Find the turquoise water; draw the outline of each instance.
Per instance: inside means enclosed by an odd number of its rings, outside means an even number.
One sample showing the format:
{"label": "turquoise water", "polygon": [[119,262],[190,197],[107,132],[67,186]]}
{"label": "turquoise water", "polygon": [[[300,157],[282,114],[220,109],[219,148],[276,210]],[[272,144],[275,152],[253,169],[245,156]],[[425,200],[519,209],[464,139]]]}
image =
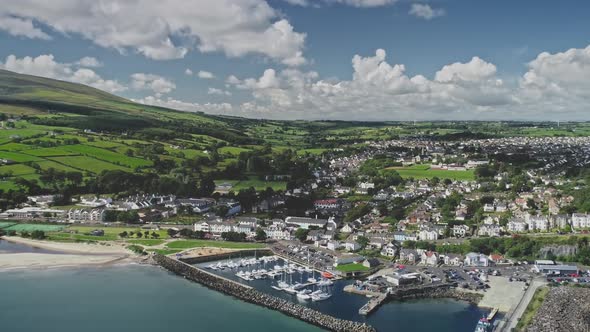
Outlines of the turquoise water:
{"label": "turquoise water", "polygon": [[124,332],[207,331],[320,331],[317,328],[270,310],[236,300],[170,274],[158,268],[145,266],[127,266],[101,269],[53,270],[22,272],[0,272],[0,330],[10,332],[56,331],[61,332]]}
{"label": "turquoise water", "polygon": [[[98,269],[79,269],[0,272],[0,319],[2,331],[19,332],[54,331],[64,332],[95,331],[105,332],[194,331],[255,331],[259,332],[284,331],[319,331],[319,329],[279,313],[234,299],[172,275],[161,269],[149,266],[120,266]],[[426,300],[386,304],[366,320],[380,331],[426,331],[449,332],[473,331],[474,326],[481,313],[478,309],[465,303],[451,300]],[[350,295],[343,295],[330,308],[329,313],[345,318],[352,319],[358,318],[353,314],[366,299]]]}

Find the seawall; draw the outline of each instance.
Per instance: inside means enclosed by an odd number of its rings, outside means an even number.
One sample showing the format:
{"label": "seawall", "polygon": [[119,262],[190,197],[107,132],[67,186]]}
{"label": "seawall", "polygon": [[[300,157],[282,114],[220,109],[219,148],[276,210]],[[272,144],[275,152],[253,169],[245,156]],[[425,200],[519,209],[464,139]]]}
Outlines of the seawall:
{"label": "seawall", "polygon": [[244,285],[212,274],[175,259],[157,254],[153,258],[160,266],[180,276],[203,285],[214,290],[233,296],[244,301],[265,307],[282,313],[327,330],[339,332],[377,332],[374,328],[366,324],[340,319],[327,315],[315,310],[266,294]]}

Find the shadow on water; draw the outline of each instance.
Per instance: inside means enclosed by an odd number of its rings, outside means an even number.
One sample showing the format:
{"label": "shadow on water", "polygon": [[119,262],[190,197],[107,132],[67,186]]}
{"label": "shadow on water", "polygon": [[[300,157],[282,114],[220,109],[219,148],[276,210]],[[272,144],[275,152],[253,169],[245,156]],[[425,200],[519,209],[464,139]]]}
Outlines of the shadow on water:
{"label": "shadow on water", "polygon": [[[282,260],[273,262],[253,266],[220,270],[206,270],[227,278],[253,287],[261,291],[314,309],[338,318],[369,323],[379,331],[406,331],[469,332],[473,331],[478,320],[485,312],[477,307],[465,302],[449,299],[428,299],[386,303],[372,314],[367,317],[360,315],[358,311],[368,300],[368,298],[342,291],[344,287],[354,280],[338,280],[330,288],[332,297],[324,301],[317,302],[300,300],[295,296],[272,288],[280,278],[246,281],[236,276],[238,270],[249,271],[256,269],[272,270],[275,265],[282,265],[286,263]],[[286,274],[287,282],[304,282],[311,277],[311,273],[298,271],[291,274]],[[196,264],[194,265],[204,269],[213,262]],[[317,271],[313,277],[319,278]],[[314,285],[308,288],[315,290]]]}

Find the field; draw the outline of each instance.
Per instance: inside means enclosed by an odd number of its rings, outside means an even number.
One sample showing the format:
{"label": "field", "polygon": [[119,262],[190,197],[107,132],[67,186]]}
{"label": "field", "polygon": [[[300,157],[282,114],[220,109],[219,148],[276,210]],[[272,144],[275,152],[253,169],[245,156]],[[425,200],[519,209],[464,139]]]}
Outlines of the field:
{"label": "field", "polygon": [[0,229],[6,228],[15,224],[17,223],[11,222],[0,222]]}
{"label": "field", "polygon": [[57,157],[51,158],[51,160],[82,170],[87,171],[98,174],[105,170],[120,170],[131,171],[129,168],[122,166],[117,165],[85,156],[75,156],[70,157]]}
{"label": "field", "polygon": [[336,269],[339,271],[347,273],[348,272],[362,272],[367,271],[370,269],[366,267],[359,263],[359,264],[352,263],[350,264],[346,264],[337,266]]}
{"label": "field", "polygon": [[73,152],[63,148],[57,147],[51,147],[49,148],[42,148],[27,150],[26,153],[30,155],[41,157],[45,157],[66,156],[77,155],[78,153]]}
{"label": "field", "polygon": [[34,174],[36,170],[28,166],[21,164],[16,164],[12,165],[0,166],[0,174],[9,174],[13,176],[17,176],[30,174]]}
{"label": "field", "polygon": [[5,151],[0,151],[0,158],[2,159],[6,159],[15,162],[19,163],[23,162],[36,161],[40,160],[40,158],[33,156],[21,153]]}
{"label": "field", "polygon": [[255,179],[250,179],[248,180],[215,180],[216,185],[220,185],[224,183],[232,184],[231,191],[237,192],[242,189],[247,189],[253,186],[257,190],[264,190],[268,187],[271,187],[274,191],[281,190],[286,190],[286,182],[282,181],[267,181]]}
{"label": "field", "polygon": [[72,145],[63,147],[63,149],[71,152],[85,156],[89,156],[97,159],[120,165],[128,166],[129,168],[142,167],[153,165],[150,161],[132,157],[130,157],[108,150],[91,146],[83,145]]}
{"label": "field", "polygon": [[164,243],[165,241],[166,240],[158,239],[133,239],[126,241],[129,243],[136,244],[144,246],[156,246]]}
{"label": "field", "polygon": [[[138,227],[111,227],[89,226],[71,226],[67,229],[71,231],[76,231],[80,233],[88,233],[95,229],[99,229],[103,230],[106,234],[100,239],[109,240],[114,240],[119,239],[119,234],[125,231],[128,233],[132,232],[136,233],[139,231],[146,232]],[[160,235],[160,240],[168,238],[167,232],[163,230],[156,230],[155,232]],[[150,230],[150,234],[154,231]],[[140,240],[147,240],[145,239],[137,239]]]}
{"label": "field", "polygon": [[186,249],[200,247],[213,247],[217,248],[240,249],[257,249],[266,247],[264,244],[250,243],[232,242],[209,240],[179,240],[168,243],[166,246],[171,249]]}
{"label": "field", "polygon": [[5,228],[5,230],[12,230],[18,232],[31,232],[37,230],[47,232],[45,233],[52,232],[57,232],[61,231],[66,227],[59,225],[55,225],[35,224],[15,224],[15,225]]}
{"label": "field", "polygon": [[386,169],[394,170],[403,178],[426,179],[430,179],[436,177],[440,179],[447,179],[462,181],[469,181],[475,179],[475,175],[473,170],[459,171],[445,170],[431,169],[429,165],[415,165],[408,167],[391,167]]}

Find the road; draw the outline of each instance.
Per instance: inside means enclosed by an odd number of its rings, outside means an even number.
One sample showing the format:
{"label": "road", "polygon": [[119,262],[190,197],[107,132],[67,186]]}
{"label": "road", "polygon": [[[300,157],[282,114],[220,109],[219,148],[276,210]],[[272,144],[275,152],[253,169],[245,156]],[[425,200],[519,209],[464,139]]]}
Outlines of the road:
{"label": "road", "polygon": [[546,282],[539,280],[533,280],[521,300],[513,311],[511,315],[507,318],[508,320],[501,331],[504,332],[509,332],[516,327],[521,316],[522,316],[533,297],[537,289],[538,288],[546,284]]}

